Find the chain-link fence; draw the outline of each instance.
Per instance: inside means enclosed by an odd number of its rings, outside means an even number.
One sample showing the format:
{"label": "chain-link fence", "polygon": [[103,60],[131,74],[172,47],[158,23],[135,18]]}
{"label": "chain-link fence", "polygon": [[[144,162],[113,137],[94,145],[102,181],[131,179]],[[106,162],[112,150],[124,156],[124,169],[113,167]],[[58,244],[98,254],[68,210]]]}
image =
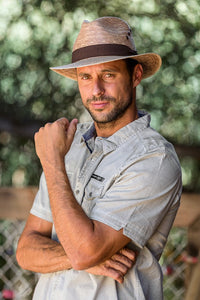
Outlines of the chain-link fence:
{"label": "chain-link fence", "polygon": [[12,222],[7,220],[2,220],[0,223],[0,300],[4,299],[4,297],[8,299],[23,300],[28,300],[32,298],[33,288],[37,280],[37,276],[31,272],[23,270],[18,266],[15,255],[16,253],[17,242],[25,224],[24,221],[16,221]]}
{"label": "chain-link fence", "polygon": [[[0,223],[0,300],[4,299],[3,295],[7,295],[16,300],[28,300],[32,298],[33,288],[37,280],[37,275],[31,272],[22,270],[17,264],[15,256],[18,239],[24,227],[24,221],[16,221],[12,222],[7,220],[2,220]],[[165,300],[182,300],[184,297],[184,276],[185,264],[181,258],[186,245],[186,230],[179,228],[173,228],[170,234],[167,245],[160,262],[163,269],[164,277],[164,290]]]}
{"label": "chain-link fence", "polygon": [[183,259],[183,253],[185,252],[187,241],[187,234],[186,229],[180,228],[172,228],[168,240],[168,242],[166,246],[160,262],[162,266],[164,277],[163,285],[164,287],[164,300],[183,300],[185,291],[185,273],[186,265]]}

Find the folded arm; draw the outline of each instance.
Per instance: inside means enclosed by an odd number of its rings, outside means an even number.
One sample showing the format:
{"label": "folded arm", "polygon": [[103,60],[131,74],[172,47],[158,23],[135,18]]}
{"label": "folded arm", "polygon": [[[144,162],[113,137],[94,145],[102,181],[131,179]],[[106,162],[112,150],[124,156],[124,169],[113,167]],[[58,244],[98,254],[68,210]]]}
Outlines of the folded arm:
{"label": "folded arm", "polygon": [[[61,244],[51,239],[52,223],[48,222],[30,214],[28,219],[24,230],[19,241],[16,255],[18,262],[22,268],[33,271],[39,273],[49,273],[71,269],[72,266]],[[105,261],[98,265],[86,270],[85,271],[94,275],[100,275],[107,276],[112,278],[120,283],[122,283],[126,274],[133,265],[135,261],[135,253],[131,250],[124,248],[109,259]]]}
{"label": "folded arm", "polygon": [[117,231],[101,222],[89,219],[81,207],[77,202],[72,191],[65,168],[64,158],[72,143],[76,127],[76,122],[75,120],[70,123],[65,119],[61,119],[51,124],[48,124],[37,133],[35,137],[36,149],[37,154],[40,159],[42,165],[46,180],[51,207],[52,214],[55,227],[59,240],[73,268],[79,270],[87,269],[100,264],[111,257],[129,243],[130,239],[123,234],[123,230]]}
{"label": "folded arm", "polygon": [[48,222],[30,214],[23,232],[19,240],[16,255],[18,262],[22,268],[36,272],[41,273],[47,273],[59,271],[71,268],[71,265],[62,246],[57,242],[51,239],[52,223]]}

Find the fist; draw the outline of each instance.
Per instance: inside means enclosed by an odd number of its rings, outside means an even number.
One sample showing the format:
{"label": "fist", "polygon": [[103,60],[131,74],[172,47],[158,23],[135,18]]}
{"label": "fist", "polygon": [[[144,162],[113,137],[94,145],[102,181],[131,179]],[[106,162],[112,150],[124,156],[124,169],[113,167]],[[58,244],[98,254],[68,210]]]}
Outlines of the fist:
{"label": "fist", "polygon": [[70,123],[66,118],[62,118],[52,123],[48,123],[43,127],[41,127],[39,131],[35,134],[35,144],[36,152],[43,166],[46,164],[56,164],[61,161],[64,161],[65,154],[68,152],[73,140],[78,120],[74,118]]}

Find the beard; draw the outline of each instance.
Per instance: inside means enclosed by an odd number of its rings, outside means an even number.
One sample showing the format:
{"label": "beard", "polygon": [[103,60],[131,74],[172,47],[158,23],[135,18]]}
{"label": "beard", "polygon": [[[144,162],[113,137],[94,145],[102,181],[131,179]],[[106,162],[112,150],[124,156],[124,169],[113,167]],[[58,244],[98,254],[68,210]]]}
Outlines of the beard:
{"label": "beard", "polygon": [[[125,99],[120,100],[122,101],[117,102],[116,98],[107,96],[95,97],[87,99],[86,105],[85,107],[91,116],[94,121],[98,124],[104,124],[112,122],[117,120],[121,118],[129,107],[132,105],[133,100],[132,96],[132,92],[130,92],[130,95]],[[95,114],[95,110],[94,112],[90,110],[89,105],[91,102],[100,101],[105,101],[103,100],[108,101],[113,103],[113,108],[110,112],[104,113],[103,114],[103,109],[98,109],[98,112],[102,111],[102,114]]]}

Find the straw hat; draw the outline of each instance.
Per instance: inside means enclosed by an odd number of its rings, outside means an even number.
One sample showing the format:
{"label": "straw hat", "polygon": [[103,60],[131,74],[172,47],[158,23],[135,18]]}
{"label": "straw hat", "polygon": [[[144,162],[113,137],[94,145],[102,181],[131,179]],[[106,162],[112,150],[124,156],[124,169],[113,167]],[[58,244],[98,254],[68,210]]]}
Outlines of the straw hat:
{"label": "straw hat", "polygon": [[131,58],[137,60],[143,67],[144,72],[142,80],[156,73],[159,69],[162,63],[161,58],[158,54],[154,53],[138,54],[134,42],[129,25],[121,19],[116,17],[102,17],[91,22],[87,21],[83,22],[80,32],[74,44],[72,55],[72,63],[70,64],[50,68],[54,71],[66,77],[67,77],[77,81],[76,68],[98,64],[122,59]]}

